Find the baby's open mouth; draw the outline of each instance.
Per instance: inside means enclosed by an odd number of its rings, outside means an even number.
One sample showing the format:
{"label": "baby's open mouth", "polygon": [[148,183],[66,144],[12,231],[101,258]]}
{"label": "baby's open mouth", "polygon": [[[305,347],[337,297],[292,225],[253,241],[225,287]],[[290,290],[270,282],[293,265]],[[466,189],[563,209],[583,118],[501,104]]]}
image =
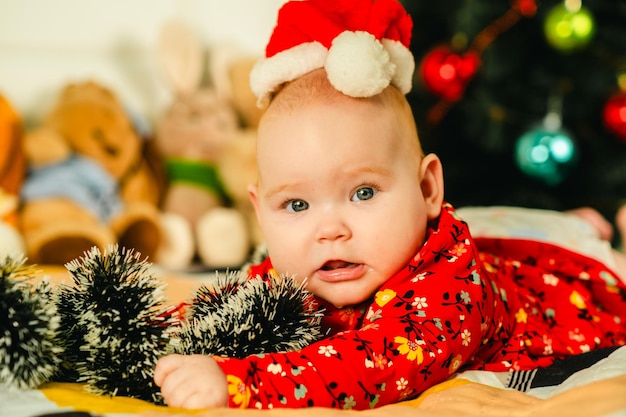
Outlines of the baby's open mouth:
{"label": "baby's open mouth", "polygon": [[365,265],[361,263],[350,262],[343,260],[329,260],[320,267],[315,275],[316,278],[324,282],[335,283],[357,280],[364,276],[367,272]]}
{"label": "baby's open mouth", "polygon": [[349,262],[340,260],[333,260],[325,263],[320,269],[324,271],[329,271],[337,269],[348,268],[350,268],[358,266],[359,264]]}

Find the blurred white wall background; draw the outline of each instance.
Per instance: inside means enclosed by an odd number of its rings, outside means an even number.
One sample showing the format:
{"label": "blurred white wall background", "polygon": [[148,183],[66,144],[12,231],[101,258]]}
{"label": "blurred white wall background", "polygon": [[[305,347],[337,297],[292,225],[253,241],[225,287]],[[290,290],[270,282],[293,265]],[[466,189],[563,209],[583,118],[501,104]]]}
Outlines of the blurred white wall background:
{"label": "blurred white wall background", "polygon": [[149,120],[154,119],[169,100],[170,92],[161,74],[155,51],[159,30],[169,19],[182,19],[192,26],[208,49],[223,43],[231,43],[246,53],[261,55],[275,23],[277,10],[285,0],[0,0],[0,91],[20,112],[26,125],[37,122],[50,107],[59,91],[67,82],[93,79],[111,88],[127,106]]}

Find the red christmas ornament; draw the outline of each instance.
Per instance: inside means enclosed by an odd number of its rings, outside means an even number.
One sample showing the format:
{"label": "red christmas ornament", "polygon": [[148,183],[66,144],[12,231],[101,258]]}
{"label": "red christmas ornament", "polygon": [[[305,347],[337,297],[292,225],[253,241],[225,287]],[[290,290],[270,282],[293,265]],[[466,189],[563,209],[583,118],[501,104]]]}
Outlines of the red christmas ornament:
{"label": "red christmas ornament", "polygon": [[445,99],[452,101],[458,101],[462,96],[468,83],[476,72],[480,64],[480,59],[479,54],[473,51],[469,51],[461,55],[455,53],[446,45],[437,47],[432,50],[424,57],[421,67],[421,73],[424,83],[429,90]]}
{"label": "red christmas ornament", "polygon": [[512,9],[516,10],[524,16],[527,17],[531,17],[535,15],[537,9],[537,5],[535,0],[514,0],[512,5]]}
{"label": "red christmas ornament", "polygon": [[621,139],[626,140],[626,92],[620,91],[609,98],[606,103],[603,110],[603,121],[606,128]]}

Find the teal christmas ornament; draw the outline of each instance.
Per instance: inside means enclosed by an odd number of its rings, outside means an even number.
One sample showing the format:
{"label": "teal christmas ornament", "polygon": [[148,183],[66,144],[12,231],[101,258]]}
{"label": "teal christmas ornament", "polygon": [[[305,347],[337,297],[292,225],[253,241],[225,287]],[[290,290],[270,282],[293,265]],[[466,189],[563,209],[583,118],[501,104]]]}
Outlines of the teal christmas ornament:
{"label": "teal christmas ornament", "polygon": [[540,181],[549,186],[556,186],[565,180],[577,162],[578,150],[576,143],[567,131],[559,127],[552,126],[545,122],[536,127],[532,128],[520,136],[516,143],[515,150],[515,157],[516,163],[520,170],[527,175]]}

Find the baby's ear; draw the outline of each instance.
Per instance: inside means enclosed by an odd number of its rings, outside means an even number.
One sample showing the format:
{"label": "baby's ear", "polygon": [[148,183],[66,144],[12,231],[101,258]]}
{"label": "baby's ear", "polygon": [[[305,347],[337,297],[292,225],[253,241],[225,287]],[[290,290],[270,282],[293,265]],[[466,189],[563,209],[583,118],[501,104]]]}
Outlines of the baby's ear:
{"label": "baby's ear", "polygon": [[424,198],[427,211],[428,220],[436,219],[440,214],[444,196],[444,188],[443,171],[441,162],[437,155],[433,154],[427,154],[422,160],[420,167],[420,186]]}
{"label": "baby's ear", "polygon": [[259,221],[259,202],[258,189],[258,185],[254,184],[250,184],[249,186],[248,184],[248,194],[254,208],[257,217],[257,221]]}

